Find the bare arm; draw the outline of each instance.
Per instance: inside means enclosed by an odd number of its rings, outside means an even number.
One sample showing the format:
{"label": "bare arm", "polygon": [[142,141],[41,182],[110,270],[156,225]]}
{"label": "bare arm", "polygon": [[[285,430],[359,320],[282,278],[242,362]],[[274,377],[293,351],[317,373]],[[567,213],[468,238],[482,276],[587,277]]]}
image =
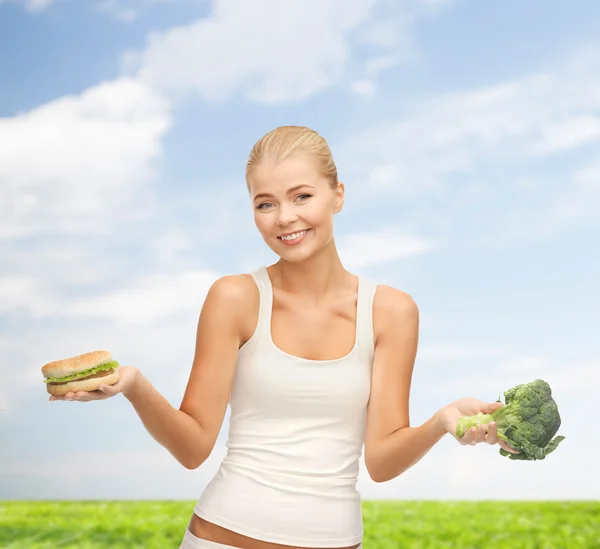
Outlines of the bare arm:
{"label": "bare arm", "polygon": [[201,457],[208,451],[208,437],[198,422],[190,415],[173,407],[152,385],[138,370],[135,374],[136,377],[131,387],[123,392],[124,396],[130,401],[148,432],[156,441],[164,447],[185,467],[189,469],[194,469],[203,461]]}
{"label": "bare arm", "polygon": [[194,469],[200,466],[211,453],[219,433],[228,404],[238,350],[241,338],[241,313],[245,308],[244,303],[248,301],[247,284],[241,276],[227,276],[216,281],[209,290],[201,312],[198,324],[195,354],[191,371],[183,399],[179,409],[175,409],[151,384],[139,371],[135,371],[133,380],[122,393],[132,404],[150,435],[165,448],[186,468]]}
{"label": "bare arm", "polygon": [[[417,351],[419,328],[419,313],[417,305],[408,294],[383,285],[376,295],[377,338],[373,365],[371,394],[367,414],[367,425],[365,441],[365,463],[370,476],[376,482],[384,482],[395,478],[417,463],[448,433],[454,433],[458,418],[465,415],[473,415],[480,412],[489,413],[503,404],[486,402],[472,398],[464,398],[438,409],[432,417],[420,426],[411,427],[409,417],[409,399],[412,376]],[[457,439],[461,445],[484,443],[491,445],[497,444],[509,452],[516,452],[503,441],[498,439],[495,422],[487,426],[481,426]]]}
{"label": "bare arm", "polygon": [[417,305],[408,294],[387,286],[380,286],[375,304],[378,323],[378,332],[373,366],[371,396],[368,409],[365,445],[365,464],[372,479],[376,482],[384,482],[398,476],[418,462],[447,432],[437,414],[420,426],[410,428],[409,411],[409,399],[412,376],[418,346],[419,328],[419,313]]}

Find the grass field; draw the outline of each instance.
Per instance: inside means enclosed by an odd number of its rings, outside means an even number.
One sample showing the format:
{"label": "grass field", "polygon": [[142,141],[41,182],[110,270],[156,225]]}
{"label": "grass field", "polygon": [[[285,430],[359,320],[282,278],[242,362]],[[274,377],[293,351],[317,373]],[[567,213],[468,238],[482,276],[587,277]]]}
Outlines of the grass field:
{"label": "grass field", "polygon": [[[494,548],[531,549],[600,549],[600,502],[424,502],[364,501],[363,505],[365,534],[363,544],[364,549],[427,549],[431,548],[476,549]],[[135,502],[88,502],[0,502],[0,548],[5,549],[101,549],[177,549],[195,502],[177,501]]]}

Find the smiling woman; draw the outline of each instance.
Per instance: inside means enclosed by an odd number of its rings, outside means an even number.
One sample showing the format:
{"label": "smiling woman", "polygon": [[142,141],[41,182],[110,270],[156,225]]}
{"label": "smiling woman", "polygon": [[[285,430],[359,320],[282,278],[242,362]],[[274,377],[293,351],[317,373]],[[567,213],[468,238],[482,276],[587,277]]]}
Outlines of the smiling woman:
{"label": "smiling woman", "polygon": [[[247,163],[246,179],[256,227],[269,248],[280,258],[276,263],[243,274],[224,276],[212,284],[200,313],[193,364],[180,408],[173,408],[136,367],[120,366],[121,380],[98,391],[65,395],[51,399],[99,400],[121,393],[130,401],[150,434],[187,469],[196,469],[208,459],[220,431],[227,406],[231,407],[227,453],[214,477],[198,499],[181,544],[182,549],[242,547],[246,549],[317,548],[357,549],[363,545],[361,498],[356,487],[362,449],[367,469],[374,482],[391,481],[418,462],[448,432],[454,437],[460,416],[491,412],[502,405],[469,398],[456,401],[436,411],[430,419],[420,426],[410,427],[408,400],[418,341],[419,317],[418,307],[408,293],[348,272],[341,263],[334,239],[334,217],[342,210],[345,191],[326,141],[313,129],[285,125],[270,132],[254,145]],[[492,425],[480,425],[457,440],[461,445],[497,444],[512,452]]]}
{"label": "smiling woman", "polygon": [[333,240],[333,216],[343,208],[344,184],[338,181],[337,168],[327,142],[316,132],[303,127],[285,126],[267,134],[255,144],[250,154],[246,169],[247,186],[255,207],[254,214],[255,223],[266,244],[285,261],[299,262],[307,258],[317,249],[326,247]]}

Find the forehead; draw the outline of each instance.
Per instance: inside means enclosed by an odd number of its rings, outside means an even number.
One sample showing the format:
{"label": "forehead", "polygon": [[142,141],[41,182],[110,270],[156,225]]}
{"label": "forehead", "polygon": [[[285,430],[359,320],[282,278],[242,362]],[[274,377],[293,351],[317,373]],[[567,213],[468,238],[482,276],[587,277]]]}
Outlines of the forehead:
{"label": "forehead", "polygon": [[261,163],[255,167],[249,179],[251,191],[255,193],[266,191],[273,192],[285,192],[288,187],[304,183],[316,185],[321,177],[315,160],[306,156],[293,156],[279,162],[267,162]]}

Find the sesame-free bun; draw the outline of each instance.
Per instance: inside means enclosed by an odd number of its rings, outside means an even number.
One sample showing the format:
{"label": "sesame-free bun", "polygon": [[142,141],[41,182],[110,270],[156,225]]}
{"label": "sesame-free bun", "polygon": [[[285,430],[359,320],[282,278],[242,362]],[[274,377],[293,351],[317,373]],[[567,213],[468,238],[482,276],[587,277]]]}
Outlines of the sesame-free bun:
{"label": "sesame-free bun", "polygon": [[[44,364],[42,371],[45,378],[63,378],[114,361],[109,351],[99,350]],[[100,370],[94,373],[83,374],[84,377],[65,382],[46,382],[47,392],[53,395],[63,395],[70,392],[83,391],[95,391],[102,385],[113,385],[120,379],[120,371],[118,363],[112,368]]]}
{"label": "sesame-free bun", "polygon": [[91,368],[113,360],[110,351],[98,350],[45,364],[42,368],[43,377],[65,377]]}
{"label": "sesame-free bun", "polygon": [[117,368],[107,375],[104,375],[102,371],[92,377],[81,380],[76,380],[64,383],[56,384],[48,383],[46,384],[48,393],[55,395],[63,395],[70,392],[85,391],[95,391],[102,385],[113,385],[119,380],[120,376],[119,368]]}

